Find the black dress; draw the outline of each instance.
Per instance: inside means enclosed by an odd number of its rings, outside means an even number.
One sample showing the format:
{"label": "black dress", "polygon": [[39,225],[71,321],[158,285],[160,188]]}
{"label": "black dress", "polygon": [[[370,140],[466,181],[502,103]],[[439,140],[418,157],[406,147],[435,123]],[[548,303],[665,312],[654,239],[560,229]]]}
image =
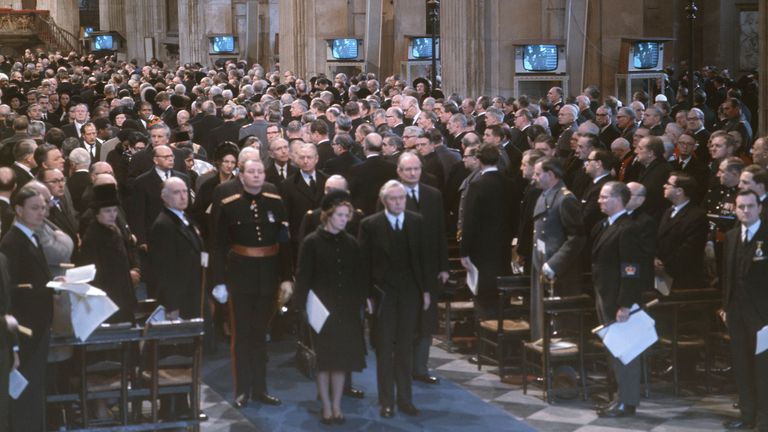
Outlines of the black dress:
{"label": "black dress", "polygon": [[133,322],[137,301],[130,275],[130,269],[137,267],[135,257],[131,252],[130,244],[116,227],[114,229],[95,221],[89,225],[83,240],[79,260],[79,265],[96,264],[96,277],[90,284],[103,290],[118,307],[120,309],[108,319],[107,323]]}
{"label": "black dress", "polygon": [[296,281],[298,305],[303,309],[310,289],[315,293],[328,310],[330,314],[319,334],[312,331],[317,358],[318,370],[323,371],[360,371],[365,368],[365,348],[363,334],[362,311],[366,295],[363,267],[359,246],[354,238],[345,232],[332,234],[320,227],[303,241],[300,251]]}

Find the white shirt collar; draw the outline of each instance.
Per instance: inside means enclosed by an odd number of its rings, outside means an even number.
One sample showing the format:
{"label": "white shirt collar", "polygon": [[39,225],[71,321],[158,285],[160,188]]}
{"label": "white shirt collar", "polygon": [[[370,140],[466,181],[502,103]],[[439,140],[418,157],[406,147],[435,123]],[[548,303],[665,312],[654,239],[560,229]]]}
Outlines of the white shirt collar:
{"label": "white shirt collar", "polygon": [[484,168],[481,171],[481,175],[489,172],[498,171],[498,167],[496,166],[492,166]]}
{"label": "white shirt collar", "polygon": [[604,174],[597,177],[593,180],[593,184],[597,184],[602,178],[606,177],[609,173],[604,173]]}
{"label": "white shirt collar", "polygon": [[305,182],[309,185],[310,181],[311,178],[315,178],[315,182],[316,180],[316,171],[314,171],[311,173],[307,173],[303,171],[301,171],[302,176]]}
{"label": "white shirt collar", "polygon": [[608,220],[608,224],[609,226],[613,224],[619,217],[628,212],[624,209],[607,218]]}
{"label": "white shirt collar", "polygon": [[750,240],[753,239],[756,233],[759,229],[761,224],[761,220],[759,218],[757,221],[750,226],[746,226],[742,224],[741,233],[743,238],[744,233],[748,231],[749,233],[748,237]]}
{"label": "white shirt collar", "polygon": [[35,235],[34,231],[25,225],[18,221],[14,221],[14,225],[22,231],[29,239],[34,245],[39,246],[34,236]]}
{"label": "white shirt collar", "polygon": [[189,223],[186,218],[183,211],[182,211],[168,207],[166,207],[166,208],[177,216],[185,225],[189,225]]}
{"label": "white shirt collar", "polygon": [[385,214],[391,227],[395,229],[396,224],[395,223],[397,220],[399,226],[402,230],[403,227],[404,215],[404,213],[400,213],[400,214],[396,216],[392,214],[387,210],[385,208]]}
{"label": "white shirt collar", "polygon": [[167,171],[160,169],[156,166],[155,165],[155,170],[159,177],[164,181],[166,180],[166,172],[170,172],[171,177],[172,175],[172,170],[167,170]]}

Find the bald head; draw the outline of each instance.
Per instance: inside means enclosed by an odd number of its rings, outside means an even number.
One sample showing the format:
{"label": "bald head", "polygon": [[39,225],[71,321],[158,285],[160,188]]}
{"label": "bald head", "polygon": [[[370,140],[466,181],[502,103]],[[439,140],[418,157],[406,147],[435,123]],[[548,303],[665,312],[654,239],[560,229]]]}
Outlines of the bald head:
{"label": "bald head", "polygon": [[342,176],[337,174],[329,177],[326,181],[324,190],[326,194],[334,190],[339,190],[348,191],[348,181]]}
{"label": "bald head", "polygon": [[11,193],[12,193],[16,186],[15,172],[11,168],[7,167],[0,167],[0,196],[10,197]]}
{"label": "bald head", "polygon": [[186,183],[181,179],[177,177],[171,177],[164,182],[161,192],[161,198],[165,206],[170,209],[178,211],[182,211],[186,209],[188,205],[188,189]]}
{"label": "bald head", "polygon": [[640,207],[645,202],[647,191],[645,186],[639,183],[635,182],[631,182],[627,184],[627,186],[631,193],[631,197],[628,203],[625,207],[627,211],[633,211]]}
{"label": "bald head", "polygon": [[117,181],[113,175],[109,173],[104,173],[96,175],[93,179],[93,186],[97,186],[107,184],[112,184],[117,185]]}

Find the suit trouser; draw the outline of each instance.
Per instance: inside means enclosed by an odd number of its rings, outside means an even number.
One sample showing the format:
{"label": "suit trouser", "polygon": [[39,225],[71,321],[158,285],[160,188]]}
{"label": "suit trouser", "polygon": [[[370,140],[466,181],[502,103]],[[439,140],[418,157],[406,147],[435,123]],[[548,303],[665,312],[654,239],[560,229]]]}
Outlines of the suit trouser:
{"label": "suit trouser", "polygon": [[28,381],[28,385],[17,400],[12,400],[10,405],[11,419],[11,430],[17,432],[33,432],[45,430],[45,399],[46,371],[50,334],[48,330],[36,330],[32,338],[20,338],[20,364],[19,371]]}
{"label": "suit trouser", "polygon": [[625,404],[637,407],[640,401],[641,365],[640,360],[642,355],[639,355],[628,364],[624,365],[619,359],[610,354],[612,369],[618,385],[618,391],[619,401]]}
{"label": "suit trouser", "polygon": [[395,399],[395,386],[397,389],[397,403],[412,403],[412,372],[413,344],[419,313],[418,309],[420,304],[417,290],[405,289],[401,290],[393,289],[381,299],[376,327],[377,342],[376,346],[377,368],[377,382],[379,402],[382,405],[393,406]]}
{"label": "suit trouser", "polygon": [[764,426],[768,428],[768,351],[755,356],[756,332],[750,329],[738,308],[731,306],[727,312],[727,325],[731,341],[732,368],[739,396],[739,404],[742,419],[748,422],[755,422],[757,413],[764,413],[761,420]]}

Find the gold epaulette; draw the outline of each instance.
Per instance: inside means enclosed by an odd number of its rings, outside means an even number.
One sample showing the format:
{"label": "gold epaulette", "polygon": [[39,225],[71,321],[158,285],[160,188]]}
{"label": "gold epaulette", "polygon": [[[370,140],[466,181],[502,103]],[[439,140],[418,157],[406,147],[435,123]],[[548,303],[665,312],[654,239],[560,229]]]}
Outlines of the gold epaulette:
{"label": "gold epaulette", "polygon": [[263,192],[262,194],[264,197],[271,198],[275,199],[282,200],[281,196],[277,194],[267,192]]}
{"label": "gold epaulette", "polygon": [[561,190],[563,194],[563,195],[567,196],[572,194],[572,192],[565,187],[562,187]]}
{"label": "gold epaulette", "polygon": [[221,204],[224,205],[225,205],[234,201],[240,198],[241,196],[241,194],[234,194],[232,195],[227,197],[223,199],[222,198]]}

